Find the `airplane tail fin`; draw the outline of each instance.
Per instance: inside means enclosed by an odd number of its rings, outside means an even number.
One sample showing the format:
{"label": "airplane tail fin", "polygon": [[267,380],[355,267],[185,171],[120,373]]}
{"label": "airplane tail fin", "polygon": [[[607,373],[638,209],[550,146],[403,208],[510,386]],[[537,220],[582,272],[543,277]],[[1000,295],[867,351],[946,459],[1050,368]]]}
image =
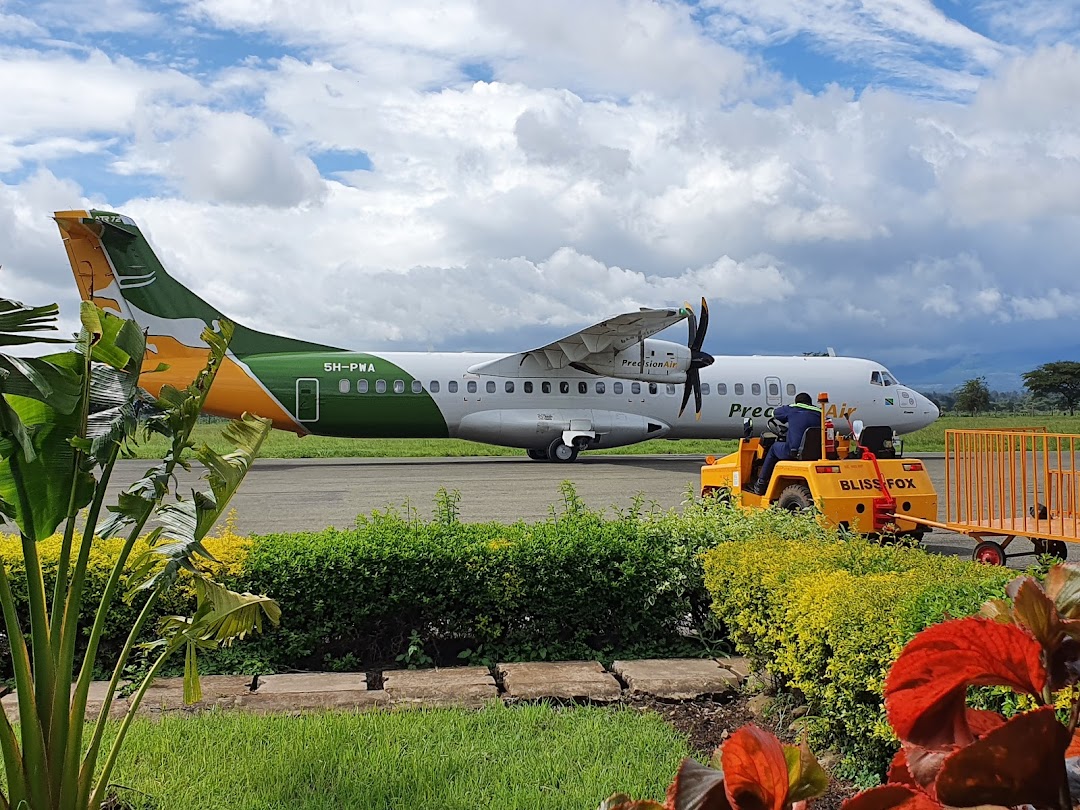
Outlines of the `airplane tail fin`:
{"label": "airplane tail fin", "polygon": [[[169,347],[173,341],[188,349],[204,348],[199,336],[204,328],[225,316],[168,274],[134,221],[124,215],[98,210],[56,211],[54,218],[60,229],[81,297],[133,320],[148,331],[148,344],[155,344],[159,354],[170,355]],[[335,351],[333,347],[261,332],[237,324],[229,353],[239,358],[255,354],[286,352]]]}
{"label": "airplane tail fin", "polygon": [[[74,210],[54,213],[82,298],[134,321],[147,332],[147,351],[143,370],[156,369],[163,362],[166,371],[145,375],[139,382],[156,396],[165,384],[181,388],[189,384],[206,362],[208,349],[201,339],[202,330],[225,316],[167,273],[138,227],[130,218],[110,212]],[[261,332],[236,324],[233,338],[205,404],[205,412],[235,419],[246,411],[270,418],[276,427],[303,434],[309,431],[292,412],[290,390],[273,390],[257,375],[246,358],[264,354],[341,351],[332,347]]]}

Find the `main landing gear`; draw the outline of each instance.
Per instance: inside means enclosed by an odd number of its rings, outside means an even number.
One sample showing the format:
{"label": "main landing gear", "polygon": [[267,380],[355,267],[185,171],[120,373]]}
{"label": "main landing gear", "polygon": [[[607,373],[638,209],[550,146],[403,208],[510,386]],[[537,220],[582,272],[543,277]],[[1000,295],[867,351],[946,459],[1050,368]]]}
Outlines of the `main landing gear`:
{"label": "main landing gear", "polygon": [[530,448],[526,451],[529,458],[536,461],[552,461],[562,463],[570,463],[577,459],[579,452],[579,447],[565,444],[561,438],[556,438],[546,449]]}

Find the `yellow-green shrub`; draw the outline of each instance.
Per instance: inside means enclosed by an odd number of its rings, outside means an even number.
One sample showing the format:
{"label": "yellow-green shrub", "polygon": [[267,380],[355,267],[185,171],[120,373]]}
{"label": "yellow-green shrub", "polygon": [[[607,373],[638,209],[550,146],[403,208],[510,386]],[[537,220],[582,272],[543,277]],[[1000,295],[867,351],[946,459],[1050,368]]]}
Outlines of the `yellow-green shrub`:
{"label": "yellow-green shrub", "polygon": [[948,616],[973,614],[985,600],[1000,595],[1013,572],[902,547],[882,547],[860,538],[842,538],[800,518],[769,511],[731,521],[730,542],[718,544],[705,558],[706,585],[712,597],[714,614],[724,623],[737,651],[749,656],[804,697],[810,709],[806,723],[815,744],[834,747],[844,754],[846,775],[867,779],[882,774],[896,743],[885,721],[881,698],[885,673],[905,643],[920,630]]}
{"label": "yellow-green shrub", "polygon": [[[122,537],[96,541],[92,546],[87,566],[86,589],[79,623],[86,628],[90,627],[113,565],[123,545]],[[204,562],[203,568],[210,570],[216,579],[230,581],[240,578],[251,541],[236,534],[231,520],[213,537],[207,538],[204,544],[218,562]],[[137,616],[136,608],[118,599],[113,603],[103,635],[98,660],[102,678],[109,672]],[[149,641],[156,638],[157,619],[170,615],[189,615],[194,609],[194,590],[183,584],[188,575],[182,572],[180,587],[171,590],[159,601],[153,618],[147,625],[142,641]],[[6,564],[17,604],[24,616],[27,612],[21,608],[26,604],[24,567],[20,540],[17,535],[0,533],[0,559]],[[47,593],[51,595],[62,542],[62,535],[56,534],[38,543],[37,547],[43,570]],[[127,574],[148,548],[145,538],[139,538],[129,559]],[[10,659],[0,662],[0,679],[10,677]],[[121,590],[126,592],[128,585],[126,578],[121,581]]]}

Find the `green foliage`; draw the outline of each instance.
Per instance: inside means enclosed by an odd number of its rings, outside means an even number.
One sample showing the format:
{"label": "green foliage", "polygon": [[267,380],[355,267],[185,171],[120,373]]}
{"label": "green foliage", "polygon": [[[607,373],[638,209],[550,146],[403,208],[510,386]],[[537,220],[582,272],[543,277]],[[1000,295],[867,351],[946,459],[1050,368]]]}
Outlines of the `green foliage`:
{"label": "green foliage", "polygon": [[1057,399],[1065,409],[1069,410],[1070,415],[1074,414],[1076,406],[1080,401],[1080,362],[1072,361],[1059,361],[1047,363],[1023,375],[1025,387],[1035,395]]}
{"label": "green foliage", "polygon": [[858,537],[840,537],[808,521],[770,510],[756,513],[727,532],[727,540],[705,556],[706,583],[713,600],[713,611],[723,621],[737,650],[771,672],[804,697],[810,709],[806,722],[814,744],[833,747],[844,753],[846,776],[873,781],[881,776],[896,745],[881,704],[885,674],[905,643],[922,629],[947,617],[975,613],[986,599],[1001,595],[1012,572],[902,547],[880,547]]}
{"label": "green foliage", "polygon": [[[265,597],[234,593],[210,579],[198,560],[210,558],[201,542],[243,479],[269,428],[269,421],[247,416],[226,428],[226,439],[236,449],[223,456],[203,446],[193,454],[208,471],[210,490],[163,505],[182,454],[194,448],[189,438],[233,331],[229,322],[202,334],[210,348],[207,365],[184,391],[165,388],[147,425],[170,441],[164,459],[121,495],[108,520],[99,524],[115,462],[136,431],[135,411],[146,338],[136,325],[84,302],[79,313],[82,326],[73,351],[28,361],[0,354],[0,518],[11,520],[18,532],[0,557],[0,604],[10,656],[5,657],[16,687],[18,735],[6,712],[0,712],[0,743],[6,778],[0,797],[0,809],[77,810],[100,807],[128,728],[145,692],[172,652],[187,647],[185,696],[198,700],[197,649],[218,647],[261,627],[263,614],[276,623],[278,606]],[[102,748],[109,709],[134,647],[183,570],[195,583],[194,614],[166,618],[153,660],[136,687],[129,708],[107,751]],[[114,668],[96,724],[84,724],[90,684],[117,596],[134,585],[124,598],[137,606],[124,623],[126,637],[113,657]],[[0,346],[58,341],[30,334],[55,327],[56,307],[32,308],[0,298]],[[126,534],[97,577],[90,570],[102,538]],[[50,564],[43,564],[39,548],[63,525]],[[142,538],[143,527],[155,514],[161,526]],[[131,567],[131,555],[142,543],[142,561]],[[77,512],[88,505],[84,519]]]}
{"label": "green foliage", "polygon": [[991,401],[990,394],[985,377],[978,377],[966,381],[955,393],[955,409],[975,414],[988,410]]}
{"label": "green foliage", "polygon": [[[378,667],[478,664],[517,660],[718,654],[724,650],[722,629],[709,611],[700,554],[718,541],[721,526],[738,523],[738,513],[719,505],[688,500],[683,512],[648,510],[640,496],[627,511],[612,518],[588,510],[570,484],[562,485],[564,507],[537,524],[466,524],[457,519],[459,495],[438,493],[432,520],[425,523],[413,512],[381,511],[359,519],[355,530],[239,538],[228,528],[202,544],[219,563],[208,563],[216,578],[239,592],[272,593],[283,612],[281,628],[262,639],[251,639],[238,650],[224,649],[202,653],[199,666],[204,672],[254,674],[288,669],[363,670]],[[101,635],[99,662],[110,667],[123,647],[136,612],[128,604],[116,604]],[[87,572],[87,600],[95,601],[104,588],[123,543],[113,540],[96,543]],[[188,615],[196,609],[192,586],[165,591],[145,625],[154,628],[171,615]],[[46,583],[55,575],[59,537],[40,544]],[[9,554],[9,566],[21,571],[16,539],[0,536],[0,554]],[[123,582],[142,582],[135,564],[127,565]],[[86,610],[81,620],[84,627],[93,623],[93,611]],[[147,549],[141,542],[131,556],[138,559]],[[139,641],[155,637],[147,630]]]}
{"label": "green foliage", "polygon": [[564,659],[701,652],[701,645],[679,633],[690,616],[702,634],[716,633],[710,622],[699,554],[715,542],[716,510],[694,504],[683,513],[631,513],[610,519],[586,509],[570,485],[563,485],[565,508],[541,523],[465,524],[456,521],[456,500],[442,493],[437,500],[436,518],[428,523],[392,510],[361,518],[355,530],[255,537],[232,587],[274,594],[284,609],[279,631],[248,646],[248,651],[277,668],[335,669],[346,656],[354,667],[472,660]]}

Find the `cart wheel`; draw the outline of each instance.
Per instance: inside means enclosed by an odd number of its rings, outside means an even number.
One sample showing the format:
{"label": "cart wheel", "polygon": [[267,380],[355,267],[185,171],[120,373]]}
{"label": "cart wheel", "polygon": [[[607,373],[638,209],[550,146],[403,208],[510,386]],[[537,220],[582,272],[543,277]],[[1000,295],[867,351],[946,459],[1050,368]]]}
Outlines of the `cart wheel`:
{"label": "cart wheel", "polygon": [[1001,566],[1005,564],[1007,556],[1003,547],[998,543],[994,541],[982,541],[977,544],[973,552],[972,559],[983,564]]}
{"label": "cart wheel", "polygon": [[1066,561],[1068,557],[1068,547],[1064,540],[1051,540],[1048,545],[1048,553],[1062,561]]}
{"label": "cart wheel", "polygon": [[814,501],[809,487],[804,484],[791,484],[780,493],[777,503],[780,509],[796,512],[814,509]]}
{"label": "cart wheel", "polygon": [[731,503],[731,492],[729,488],[725,487],[719,487],[707,486],[702,489],[702,498],[712,500],[718,503]]}

